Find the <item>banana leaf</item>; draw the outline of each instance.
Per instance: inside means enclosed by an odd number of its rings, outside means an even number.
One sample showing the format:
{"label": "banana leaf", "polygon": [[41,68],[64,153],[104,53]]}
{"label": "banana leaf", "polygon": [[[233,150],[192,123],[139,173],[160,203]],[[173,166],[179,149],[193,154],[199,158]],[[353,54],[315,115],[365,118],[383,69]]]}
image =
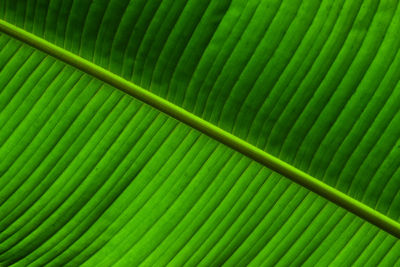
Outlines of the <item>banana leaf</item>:
{"label": "banana leaf", "polygon": [[400,266],[400,52],[400,2],[395,0],[163,0],[1,0],[0,5],[0,266],[347,266]]}

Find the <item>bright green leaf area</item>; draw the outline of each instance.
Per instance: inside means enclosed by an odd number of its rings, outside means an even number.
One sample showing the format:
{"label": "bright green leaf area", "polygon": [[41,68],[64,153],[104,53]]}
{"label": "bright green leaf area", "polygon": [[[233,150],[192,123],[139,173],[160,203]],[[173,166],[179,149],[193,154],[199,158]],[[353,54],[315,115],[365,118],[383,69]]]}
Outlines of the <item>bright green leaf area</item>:
{"label": "bright green leaf area", "polygon": [[[18,266],[77,266],[166,266],[271,266],[275,265],[344,266],[400,266],[400,241],[386,232],[207,136],[81,71],[2,33],[0,39],[0,264]],[[309,0],[190,0],[28,1],[2,0],[0,4],[0,18],[119,75],[277,157],[395,220],[400,217],[400,103],[400,31],[400,2],[393,0]]]}

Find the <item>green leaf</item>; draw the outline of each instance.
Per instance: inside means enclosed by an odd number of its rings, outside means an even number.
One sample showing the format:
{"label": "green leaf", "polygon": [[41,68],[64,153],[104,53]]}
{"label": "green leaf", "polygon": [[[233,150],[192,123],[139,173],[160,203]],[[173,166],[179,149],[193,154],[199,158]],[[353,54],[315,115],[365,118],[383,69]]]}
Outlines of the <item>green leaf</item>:
{"label": "green leaf", "polygon": [[400,227],[398,221],[400,210],[399,90],[400,7],[395,0],[333,1],[268,0],[230,1],[115,0],[105,1],[7,1],[0,2],[0,134],[0,264],[17,266],[42,265],[131,266],[211,266],[334,265],[385,266],[400,265]]}

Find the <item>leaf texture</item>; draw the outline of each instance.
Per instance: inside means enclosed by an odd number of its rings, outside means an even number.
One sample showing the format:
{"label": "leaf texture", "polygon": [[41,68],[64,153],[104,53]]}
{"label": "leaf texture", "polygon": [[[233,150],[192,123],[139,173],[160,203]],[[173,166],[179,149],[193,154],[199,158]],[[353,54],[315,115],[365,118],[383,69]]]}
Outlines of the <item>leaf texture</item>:
{"label": "leaf texture", "polygon": [[[17,266],[38,265],[137,266],[189,265],[217,266],[328,265],[388,266],[399,264],[400,248],[396,238],[202,134],[117,90],[20,42],[1,34],[0,75],[0,197],[1,205],[0,262]],[[397,1],[265,1],[3,1],[0,5],[1,18],[52,42],[142,86],[268,152],[273,154],[396,220],[399,215],[399,185],[398,114],[399,88],[398,27],[400,16]]]}

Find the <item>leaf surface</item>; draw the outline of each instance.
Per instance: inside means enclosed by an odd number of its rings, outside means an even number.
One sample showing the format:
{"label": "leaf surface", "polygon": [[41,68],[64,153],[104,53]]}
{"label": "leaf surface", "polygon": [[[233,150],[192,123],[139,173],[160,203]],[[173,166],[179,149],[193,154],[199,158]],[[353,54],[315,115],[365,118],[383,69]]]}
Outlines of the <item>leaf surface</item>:
{"label": "leaf surface", "polygon": [[[361,219],[269,170],[253,160],[140,102],[87,74],[5,35],[1,35],[0,74],[0,194],[1,208],[0,259],[3,263],[20,265],[35,264],[106,266],[113,264],[123,266],[150,265],[228,266],[255,265],[376,265],[393,265],[400,259],[398,240]],[[387,219],[397,220],[399,215],[399,185],[398,114],[399,88],[398,27],[400,16],[397,1],[267,1],[260,1],[55,1],[3,1],[0,11],[1,18],[119,75],[255,146],[279,158],[374,209]]]}

